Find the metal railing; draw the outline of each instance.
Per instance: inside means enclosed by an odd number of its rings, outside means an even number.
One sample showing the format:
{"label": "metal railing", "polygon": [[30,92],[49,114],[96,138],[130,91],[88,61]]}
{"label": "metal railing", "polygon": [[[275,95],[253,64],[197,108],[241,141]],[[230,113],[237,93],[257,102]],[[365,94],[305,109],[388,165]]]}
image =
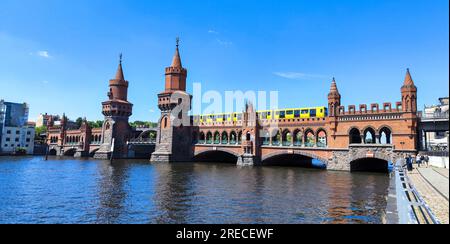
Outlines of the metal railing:
{"label": "metal railing", "polygon": [[440,223],[430,208],[426,203],[411,181],[408,175],[407,171],[404,170],[403,165],[404,160],[399,160],[395,167],[395,177],[397,200],[397,208],[399,220],[399,224],[440,224]]}
{"label": "metal railing", "polygon": [[438,157],[449,157],[449,151],[420,151],[419,154],[424,155]]}
{"label": "metal railing", "polygon": [[132,139],[128,141],[128,144],[152,144],[156,143],[156,139],[150,138],[134,138],[136,139]]}
{"label": "metal railing", "polygon": [[447,112],[436,112],[432,114],[428,114],[421,112],[419,112],[418,115],[419,118],[427,120],[440,119],[449,119],[449,113]]}

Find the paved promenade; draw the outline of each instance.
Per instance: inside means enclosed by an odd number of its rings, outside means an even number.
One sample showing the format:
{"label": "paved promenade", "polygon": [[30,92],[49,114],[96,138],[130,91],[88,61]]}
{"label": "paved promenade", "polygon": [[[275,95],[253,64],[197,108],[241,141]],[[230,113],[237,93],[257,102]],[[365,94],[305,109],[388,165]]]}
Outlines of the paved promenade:
{"label": "paved promenade", "polygon": [[449,169],[435,169],[430,167],[430,168],[417,168],[412,172],[408,174],[411,180],[425,201],[429,206],[440,222],[444,224],[449,224],[449,203],[448,199],[449,191],[449,179],[448,177],[449,173]]}

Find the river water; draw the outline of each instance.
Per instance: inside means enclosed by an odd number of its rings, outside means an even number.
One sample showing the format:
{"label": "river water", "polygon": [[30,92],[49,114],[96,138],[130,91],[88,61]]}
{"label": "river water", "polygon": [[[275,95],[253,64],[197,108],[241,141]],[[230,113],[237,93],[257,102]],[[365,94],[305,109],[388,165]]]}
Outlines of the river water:
{"label": "river water", "polygon": [[241,168],[228,164],[196,163],[151,165],[146,160],[116,161],[112,165],[107,161],[50,158],[45,162],[42,157],[30,157],[22,158],[0,157],[0,223],[199,223],[243,223],[372,223],[383,223],[389,184],[389,178],[386,174],[337,172],[293,167],[267,167]]}

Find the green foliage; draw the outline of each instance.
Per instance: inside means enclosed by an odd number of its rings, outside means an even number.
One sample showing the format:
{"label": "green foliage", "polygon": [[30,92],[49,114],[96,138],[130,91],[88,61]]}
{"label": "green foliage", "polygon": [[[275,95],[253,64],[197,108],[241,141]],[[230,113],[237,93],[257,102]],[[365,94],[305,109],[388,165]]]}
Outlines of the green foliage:
{"label": "green foliage", "polygon": [[104,121],[99,120],[97,121],[88,121],[89,126],[92,128],[102,128],[103,124]]}
{"label": "green foliage", "polygon": [[16,148],[16,149],[15,153],[21,155],[25,155],[27,153],[26,148]]}
{"label": "green foliage", "polygon": [[47,128],[46,126],[42,126],[40,127],[36,127],[35,130],[35,137],[37,140],[41,139],[41,135],[46,133],[47,132]]}
{"label": "green foliage", "polygon": [[80,117],[76,119],[77,128],[80,128],[83,122],[83,118]]}
{"label": "green foliage", "polygon": [[158,124],[156,123],[150,122],[138,121],[134,121],[136,122],[132,122],[131,121],[130,126],[134,128],[141,127],[157,127]]}

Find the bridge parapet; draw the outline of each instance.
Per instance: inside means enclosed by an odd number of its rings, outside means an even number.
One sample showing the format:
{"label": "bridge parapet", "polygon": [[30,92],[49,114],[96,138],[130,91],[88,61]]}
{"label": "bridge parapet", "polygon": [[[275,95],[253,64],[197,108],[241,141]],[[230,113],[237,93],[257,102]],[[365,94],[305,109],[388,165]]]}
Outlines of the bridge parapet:
{"label": "bridge parapet", "polygon": [[386,102],[382,104],[382,108],[378,103],[372,103],[369,108],[366,104],[363,104],[359,105],[359,109],[357,109],[355,105],[348,105],[347,110],[346,110],[345,106],[340,106],[338,116],[347,116],[358,115],[379,114],[401,113],[402,113],[402,105],[401,101],[396,103],[396,108],[392,108],[392,103],[388,102]]}

